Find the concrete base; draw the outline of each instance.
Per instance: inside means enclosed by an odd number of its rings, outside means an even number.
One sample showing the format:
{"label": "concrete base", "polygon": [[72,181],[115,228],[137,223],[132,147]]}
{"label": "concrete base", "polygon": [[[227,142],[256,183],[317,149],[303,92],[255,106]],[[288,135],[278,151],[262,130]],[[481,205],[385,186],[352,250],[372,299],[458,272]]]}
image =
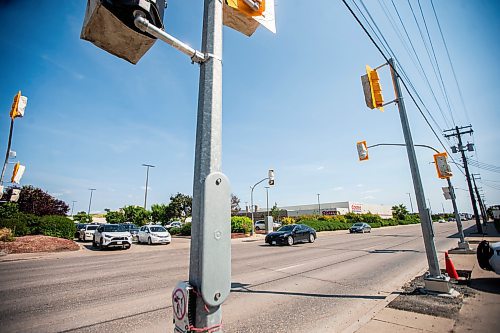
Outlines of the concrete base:
{"label": "concrete base", "polygon": [[439,294],[446,294],[450,295],[454,289],[451,286],[450,282],[450,278],[447,276],[442,276],[438,278],[431,277],[427,275],[424,279],[425,286],[425,290],[429,292],[431,292]]}
{"label": "concrete base", "polygon": [[451,251],[447,251],[451,254],[475,254],[476,252],[476,251],[471,249],[469,243],[470,242],[465,241],[463,242],[458,242],[458,247],[450,250]]}

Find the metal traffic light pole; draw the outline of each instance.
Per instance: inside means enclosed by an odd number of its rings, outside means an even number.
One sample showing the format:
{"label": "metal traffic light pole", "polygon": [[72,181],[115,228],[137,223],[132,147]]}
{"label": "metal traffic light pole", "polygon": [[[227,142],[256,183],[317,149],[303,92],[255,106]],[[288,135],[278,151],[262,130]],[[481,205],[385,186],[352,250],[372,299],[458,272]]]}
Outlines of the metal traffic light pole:
{"label": "metal traffic light pole", "polygon": [[415,193],[419,213],[429,269],[429,274],[426,280],[426,288],[434,291],[449,292],[449,286],[443,275],[441,274],[434,241],[434,233],[430,213],[427,207],[422,183],[410,128],[403,98],[399,82],[399,76],[395,69],[394,61],[391,57],[388,62],[391,68],[392,78],[396,95],[396,102],[398,107],[408,156]]}

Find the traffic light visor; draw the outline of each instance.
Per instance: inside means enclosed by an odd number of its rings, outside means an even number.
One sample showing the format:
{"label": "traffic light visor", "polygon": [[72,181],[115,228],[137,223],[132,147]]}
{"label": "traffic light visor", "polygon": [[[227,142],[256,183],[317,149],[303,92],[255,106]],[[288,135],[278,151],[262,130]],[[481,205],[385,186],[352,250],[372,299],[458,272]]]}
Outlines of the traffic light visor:
{"label": "traffic light visor", "polygon": [[360,141],[358,142],[357,143],[357,148],[359,161],[361,161],[368,160],[369,158],[368,154],[368,150],[367,146],[366,141]]}

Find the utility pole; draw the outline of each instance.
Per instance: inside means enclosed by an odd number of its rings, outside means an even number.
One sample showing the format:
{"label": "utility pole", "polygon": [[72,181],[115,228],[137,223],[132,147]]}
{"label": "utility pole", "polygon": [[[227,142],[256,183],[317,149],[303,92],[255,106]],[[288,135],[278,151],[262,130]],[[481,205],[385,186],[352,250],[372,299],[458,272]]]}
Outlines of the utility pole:
{"label": "utility pole", "polygon": [[192,238],[190,250],[189,283],[194,289],[189,301],[193,303],[193,324],[197,331],[222,331],[222,304],[229,294],[231,285],[231,238],[229,221],[231,216],[230,184],[228,179],[222,172],[222,77],[223,21],[223,2],[215,0],[204,0],[204,6],[202,40],[202,54],[206,55],[206,61],[200,63],[200,71],[196,139],[193,193],[193,209]]}
{"label": "utility pole", "polygon": [[410,202],[411,211],[412,215],[414,213],[413,206],[412,202],[411,193],[408,192],[407,194],[408,194]]}
{"label": "utility pole", "polygon": [[91,205],[92,201],[92,197],[93,191],[97,190],[95,188],[91,188],[89,189],[90,193],[90,197],[89,202],[88,213],[86,214],[90,215]]}
{"label": "utility pole", "polygon": [[78,202],[73,200],[72,203],[71,216],[73,219],[74,206],[75,202]]}
{"label": "utility pole", "polygon": [[447,130],[443,132],[450,132],[455,131],[455,133],[445,134],[444,136],[447,138],[453,137],[457,137],[458,141],[458,147],[452,147],[453,152],[460,152],[466,176],[471,201],[473,210],[475,216],[477,231],[478,233],[483,234],[483,230],[480,222],[479,215],[477,207],[471,180],[471,176],[469,171],[467,159],[465,155],[465,150],[473,151],[473,147],[470,143],[466,146],[463,146],[462,139],[462,135],[467,134],[472,134],[473,131],[470,125],[465,127],[460,127],[456,126],[454,129]]}
{"label": "utility pole", "polygon": [[148,186],[149,170],[151,167],[155,167],[154,165],[144,164],[141,165],[147,168],[146,179],[145,190],[144,207],[145,211],[147,208],[147,198]]}
{"label": "utility pole", "polygon": [[268,191],[270,187],[269,186],[265,186],[266,192],[266,198],[267,214],[268,219],[269,217],[269,204],[268,195]]}
{"label": "utility pole", "polygon": [[[483,220],[483,224],[486,228],[487,217],[486,216],[486,212],[484,208],[483,202],[478,189],[476,182],[476,176],[480,176],[477,174],[472,174],[473,183],[474,185],[475,191],[479,205],[481,211],[481,215]],[[482,179],[478,177],[477,179]]]}
{"label": "utility pole", "polygon": [[[388,63],[390,65],[396,98],[395,102],[397,103],[405,141],[417,203],[423,236],[429,268],[429,274],[426,280],[426,288],[430,290],[441,290],[445,292],[449,292],[449,286],[447,281],[440,272],[439,263],[434,242],[434,235],[431,217],[429,211],[426,207],[426,203],[425,196],[419,171],[418,165],[409,123],[399,82],[399,76],[395,69],[394,59],[389,59]],[[445,285],[442,284],[444,281]]]}

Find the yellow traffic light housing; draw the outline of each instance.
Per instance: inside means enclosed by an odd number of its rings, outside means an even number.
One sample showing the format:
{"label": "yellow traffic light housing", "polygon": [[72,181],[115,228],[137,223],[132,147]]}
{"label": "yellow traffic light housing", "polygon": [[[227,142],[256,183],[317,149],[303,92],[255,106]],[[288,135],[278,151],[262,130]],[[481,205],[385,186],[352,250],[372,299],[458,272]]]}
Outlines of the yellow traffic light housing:
{"label": "yellow traffic light housing", "polygon": [[21,165],[20,162],[17,162],[14,167],[12,176],[11,178],[11,182],[14,183],[20,183],[20,181],[23,175],[25,170],[25,166]]}
{"label": "yellow traffic light housing", "polygon": [[19,91],[15,96],[12,105],[11,109],[10,114],[11,119],[13,120],[18,117],[22,117],[24,116],[24,112],[27,104],[27,97],[21,95],[21,91]]}
{"label": "yellow traffic light housing", "polygon": [[439,153],[434,155],[433,154],[435,163],[438,176],[441,179],[446,179],[452,177],[453,173],[452,175],[451,169],[447,161],[447,154],[448,153],[444,152],[443,153]]}
{"label": "yellow traffic light housing", "polygon": [[265,0],[255,0],[253,1],[259,5],[258,9],[256,9],[250,6],[246,1],[242,0],[225,0],[228,6],[237,10],[249,16],[260,16],[264,13],[265,9]]}
{"label": "yellow traffic light housing", "polygon": [[357,148],[359,161],[364,161],[369,159],[368,150],[366,141],[361,141],[357,142]]}
{"label": "yellow traffic light housing", "polygon": [[383,108],[384,101],[383,99],[382,90],[379,77],[376,69],[372,69],[370,66],[366,65],[366,70],[367,74],[361,77],[365,96],[366,105],[371,109],[377,108],[382,111],[384,111]]}

